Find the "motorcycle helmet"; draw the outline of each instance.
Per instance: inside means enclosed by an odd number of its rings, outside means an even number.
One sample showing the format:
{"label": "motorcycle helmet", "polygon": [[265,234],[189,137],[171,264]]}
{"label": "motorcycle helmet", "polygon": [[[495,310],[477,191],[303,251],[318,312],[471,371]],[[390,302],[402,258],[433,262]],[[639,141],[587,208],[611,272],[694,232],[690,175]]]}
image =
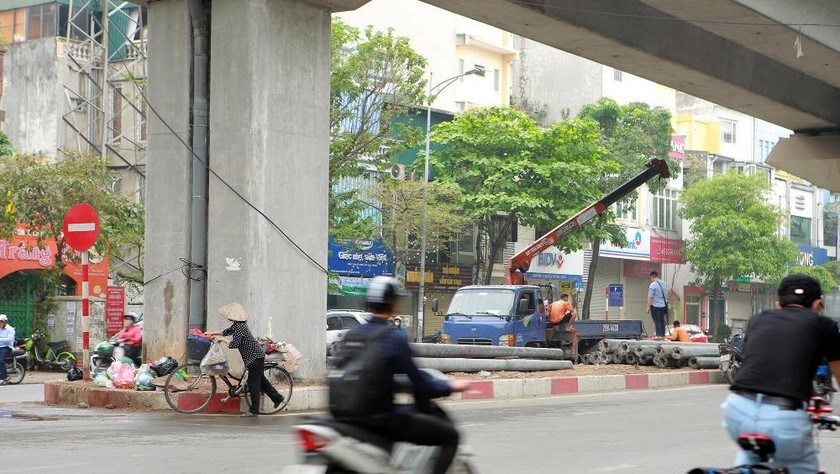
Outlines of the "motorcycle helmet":
{"label": "motorcycle helmet", "polygon": [[407,296],[401,289],[398,282],[395,278],[383,276],[377,276],[372,279],[367,289],[366,298],[368,307],[371,311],[378,312],[386,311],[390,307],[399,299]]}
{"label": "motorcycle helmet", "polygon": [[94,350],[95,354],[101,357],[113,357],[114,346],[106,341],[98,343]]}

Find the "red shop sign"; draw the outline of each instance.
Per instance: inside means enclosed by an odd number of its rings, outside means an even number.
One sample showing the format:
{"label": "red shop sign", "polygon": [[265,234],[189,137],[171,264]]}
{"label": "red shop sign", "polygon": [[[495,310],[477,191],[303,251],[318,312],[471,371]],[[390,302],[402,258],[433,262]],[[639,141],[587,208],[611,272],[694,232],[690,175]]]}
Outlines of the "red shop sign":
{"label": "red shop sign", "polygon": [[111,337],[123,328],[125,309],[125,291],[123,287],[108,286],[106,294],[105,311],[105,317],[107,336]]}
{"label": "red shop sign", "polygon": [[681,264],[685,263],[682,253],[683,247],[683,240],[678,240],[651,236],[650,242],[651,246],[651,261],[655,262],[670,263],[676,263]]}

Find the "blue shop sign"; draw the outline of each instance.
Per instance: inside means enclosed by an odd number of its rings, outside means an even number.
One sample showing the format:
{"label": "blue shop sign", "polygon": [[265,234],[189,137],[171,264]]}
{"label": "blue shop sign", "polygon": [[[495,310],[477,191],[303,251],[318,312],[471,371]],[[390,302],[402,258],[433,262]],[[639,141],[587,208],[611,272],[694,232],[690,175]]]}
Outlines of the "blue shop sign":
{"label": "blue shop sign", "polygon": [[802,245],[799,246],[800,253],[798,265],[807,266],[821,265],[822,264],[828,262],[828,254],[827,249],[818,247],[813,247]]}
{"label": "blue shop sign", "polygon": [[382,275],[392,276],[393,267],[393,255],[385,246],[381,240],[374,240],[358,239],[354,241],[343,240],[338,242],[330,239],[328,264],[330,271],[342,276],[371,277]]}

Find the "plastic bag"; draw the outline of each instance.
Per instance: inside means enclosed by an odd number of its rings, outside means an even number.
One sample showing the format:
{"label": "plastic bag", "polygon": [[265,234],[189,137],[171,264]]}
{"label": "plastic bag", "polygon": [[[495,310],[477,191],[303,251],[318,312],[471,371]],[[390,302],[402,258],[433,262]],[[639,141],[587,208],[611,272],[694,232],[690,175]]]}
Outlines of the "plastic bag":
{"label": "plastic bag", "polygon": [[131,364],[126,364],[119,361],[114,361],[108,369],[107,372],[108,378],[112,381],[115,388],[120,388],[127,389],[134,388],[135,382],[135,370]]}
{"label": "plastic bag", "polygon": [[94,387],[107,387],[107,385],[110,380],[104,371],[97,373],[92,382]]}
{"label": "plastic bag", "polygon": [[208,375],[223,375],[228,372],[229,368],[227,357],[224,350],[219,342],[214,342],[200,363],[201,372]]}
{"label": "plastic bag", "polygon": [[135,379],[135,389],[139,391],[152,391],[157,390],[153,383],[153,379],[154,377],[150,368],[148,364],[143,364],[138,370]]}
{"label": "plastic bag", "polygon": [[283,342],[278,342],[276,345],[278,351],[284,356],[281,364],[289,373],[293,373],[298,369],[302,356],[301,352],[296,347],[289,343]]}
{"label": "plastic bag", "polygon": [[178,364],[176,360],[169,356],[166,356],[161,358],[157,361],[152,364],[150,368],[157,376],[163,376],[168,375],[171,373],[177,368]]}
{"label": "plastic bag", "polygon": [[69,369],[67,373],[67,380],[72,381],[80,380],[85,377],[84,376],[82,369],[79,368],[75,366]]}

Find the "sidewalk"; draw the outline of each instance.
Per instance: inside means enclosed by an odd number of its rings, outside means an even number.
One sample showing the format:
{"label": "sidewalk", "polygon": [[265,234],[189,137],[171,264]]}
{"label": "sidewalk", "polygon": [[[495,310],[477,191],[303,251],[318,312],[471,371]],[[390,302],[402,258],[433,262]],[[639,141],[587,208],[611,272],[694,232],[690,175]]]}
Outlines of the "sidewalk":
{"label": "sidewalk", "polygon": [[[471,380],[474,389],[462,394],[452,394],[451,400],[515,399],[563,395],[579,393],[653,389],[699,384],[722,383],[723,379],[719,370],[675,369],[667,372],[653,373],[638,373],[618,375],[593,375]],[[81,402],[93,407],[105,407],[134,410],[170,410],[162,391],[144,392],[129,390],[94,388],[89,381],[72,381],[47,381],[44,385],[44,401],[45,405],[78,406]],[[287,411],[323,410],[327,408],[327,388],[322,385],[295,386]],[[220,402],[225,393],[217,393],[206,413],[239,413],[247,408],[243,399],[232,399],[226,403]]]}

